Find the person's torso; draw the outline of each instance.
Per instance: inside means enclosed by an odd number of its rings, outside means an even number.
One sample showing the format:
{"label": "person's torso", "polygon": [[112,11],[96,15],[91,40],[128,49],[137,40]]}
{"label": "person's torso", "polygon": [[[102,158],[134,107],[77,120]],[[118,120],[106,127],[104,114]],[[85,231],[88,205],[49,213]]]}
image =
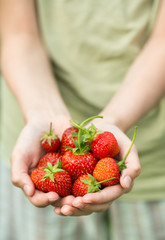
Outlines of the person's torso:
{"label": "person's torso", "polygon": [[[37,0],[38,19],[42,37],[52,64],[52,69],[55,75],[62,96],[74,120],[80,121],[90,116],[98,114],[111,99],[118,89],[126,74],[130,66],[140,52],[148,38],[152,29],[158,10],[160,1],[147,0],[133,1],[129,0],[125,1],[120,0],[116,1],[86,0],[82,1],[76,0],[48,0],[50,1]],[[164,145],[165,147],[165,126],[164,122],[165,112],[165,99],[164,99],[144,118],[138,122],[138,133],[136,143],[141,159],[142,169],[141,176],[137,178],[135,186],[130,194],[125,195],[125,199],[148,199],[153,198],[153,191],[157,191],[159,198],[165,197],[163,191],[165,180],[163,169],[163,163],[165,156]],[[15,141],[23,125],[23,121],[20,110],[16,101],[3,82],[2,93],[3,96],[1,109],[2,119],[2,132],[1,136],[3,148],[2,158],[8,158]],[[132,129],[127,134],[132,137]]]}

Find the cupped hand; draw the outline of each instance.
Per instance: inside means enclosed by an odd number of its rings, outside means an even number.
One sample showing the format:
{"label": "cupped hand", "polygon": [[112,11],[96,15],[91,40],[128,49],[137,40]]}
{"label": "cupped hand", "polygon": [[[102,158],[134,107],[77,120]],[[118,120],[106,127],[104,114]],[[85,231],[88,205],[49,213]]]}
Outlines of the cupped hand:
{"label": "cupped hand", "polygon": [[[120,179],[120,184],[115,185],[107,187],[102,190],[98,192],[93,193],[89,193],[82,197],[78,197],[70,196],[63,198],[60,203],[59,206],[54,209],[54,212],[59,215],[64,215],[77,216],[88,215],[94,212],[101,212],[106,210],[111,206],[112,202],[120,197],[124,194],[130,192],[133,186],[134,180],[140,173],[141,169],[140,163],[137,150],[134,144],[130,152],[125,161],[127,168],[123,170]],[[131,140],[116,126],[108,123],[102,119],[96,119],[92,121],[98,129],[104,131],[108,131],[112,132],[115,136],[117,140],[119,145],[120,151],[118,158],[118,160],[123,159],[127,152],[131,144]]]}
{"label": "cupped hand", "polygon": [[[32,204],[38,207],[44,207],[50,204],[55,204],[56,201],[60,201],[59,195],[54,192],[50,192],[46,193],[36,190],[32,181],[29,175],[30,172],[37,166],[38,162],[41,157],[45,153],[42,148],[40,143],[40,139],[43,134],[43,131],[49,131],[50,123],[47,119],[36,118],[36,119],[27,123],[24,128],[21,132],[18,138],[11,157],[11,179],[13,184],[23,190],[25,194],[29,199]],[[69,117],[60,117],[60,120],[57,115],[52,121],[53,127],[60,138],[65,129],[69,126]]]}

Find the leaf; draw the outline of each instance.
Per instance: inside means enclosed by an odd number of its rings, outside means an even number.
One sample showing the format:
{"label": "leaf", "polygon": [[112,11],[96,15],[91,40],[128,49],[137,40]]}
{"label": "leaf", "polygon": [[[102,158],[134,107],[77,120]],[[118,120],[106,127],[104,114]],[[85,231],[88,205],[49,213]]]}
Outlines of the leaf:
{"label": "leaf", "polygon": [[92,182],[97,182],[97,181],[95,177],[88,173],[88,175]]}
{"label": "leaf", "polygon": [[78,147],[76,148],[72,148],[72,152],[74,153],[78,153],[79,152],[79,148]]}
{"label": "leaf", "polygon": [[71,134],[71,136],[76,137],[78,137],[78,132],[75,132]]}
{"label": "leaf", "polygon": [[78,141],[77,139],[73,139],[74,144],[76,148],[79,148]]}
{"label": "leaf", "polygon": [[51,140],[52,139],[48,138],[48,143],[50,147],[51,145]]}
{"label": "leaf", "polygon": [[122,173],[123,170],[127,168],[127,167],[124,163],[120,165],[119,166],[120,173]]}
{"label": "leaf", "polygon": [[91,193],[96,192],[100,190],[101,185],[99,184],[95,185],[94,184],[90,185],[88,189],[88,193]]}
{"label": "leaf", "polygon": [[60,160],[58,159],[56,163],[53,167],[53,169],[54,171],[54,168],[58,168],[61,169],[62,168],[62,164]]}
{"label": "leaf", "polygon": [[83,179],[85,180],[80,180],[87,185],[90,185],[91,184],[91,180]]}
{"label": "leaf", "polygon": [[49,177],[51,180],[52,181],[54,182],[54,175],[52,174],[50,174]]}
{"label": "leaf", "polygon": [[52,166],[53,167],[51,163],[49,162],[47,162],[48,169],[51,170],[52,170]]}

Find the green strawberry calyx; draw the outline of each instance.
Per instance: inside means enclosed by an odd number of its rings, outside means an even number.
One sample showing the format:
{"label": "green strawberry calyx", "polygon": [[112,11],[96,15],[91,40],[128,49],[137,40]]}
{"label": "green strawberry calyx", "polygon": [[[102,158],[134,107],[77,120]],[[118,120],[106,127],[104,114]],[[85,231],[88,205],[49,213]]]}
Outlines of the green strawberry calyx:
{"label": "green strawberry calyx", "polygon": [[134,133],[131,144],[126,154],[122,160],[118,162],[118,164],[120,172],[121,174],[122,170],[123,170],[127,167],[126,166],[124,163],[127,157],[130,152],[133,145],[134,144],[137,132],[137,126],[135,126]]}
{"label": "green strawberry calyx", "polygon": [[76,123],[71,120],[70,122],[78,129],[79,129],[79,131],[72,134],[72,136],[77,137],[76,141],[75,139],[73,140],[76,148],[67,148],[70,150],[75,153],[80,154],[91,151],[90,150],[90,147],[91,143],[98,132],[97,128],[95,127],[93,123],[87,128],[84,127],[85,124],[90,121],[96,118],[103,118],[103,116],[93,116],[85,120],[81,123],[80,124]]}
{"label": "green strawberry calyx", "polygon": [[102,181],[100,182],[97,181],[95,177],[90,174],[88,174],[88,175],[90,179],[91,180],[86,179],[82,180],[84,179],[80,180],[87,185],[89,185],[88,192],[86,193],[91,193],[96,192],[101,190],[101,183],[109,181],[115,179],[115,177],[110,178]]}
{"label": "green strawberry calyx", "polygon": [[62,165],[60,160],[58,160],[56,164],[53,166],[52,165],[50,162],[48,162],[46,167],[42,167],[42,169],[44,169],[46,173],[44,177],[42,178],[42,182],[43,181],[48,178],[50,178],[53,182],[55,181],[54,178],[54,174],[65,170],[62,169]]}
{"label": "green strawberry calyx", "polygon": [[47,139],[49,146],[51,146],[51,140],[54,140],[58,138],[57,134],[54,133],[54,129],[52,127],[52,121],[50,124],[50,128],[49,132],[45,132],[47,131],[43,132],[44,134],[40,139],[40,140],[43,144]]}

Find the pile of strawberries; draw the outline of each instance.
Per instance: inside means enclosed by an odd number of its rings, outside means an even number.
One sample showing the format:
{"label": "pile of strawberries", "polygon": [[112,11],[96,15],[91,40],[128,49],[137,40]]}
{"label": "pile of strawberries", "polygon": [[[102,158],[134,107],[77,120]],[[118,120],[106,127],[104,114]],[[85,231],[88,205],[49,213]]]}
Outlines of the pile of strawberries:
{"label": "pile of strawberries", "polygon": [[73,126],[64,130],[61,141],[50,124],[50,132],[45,132],[41,140],[41,144],[43,148],[47,153],[40,159],[37,168],[33,170],[30,176],[35,185],[36,188],[44,192],[53,191],[57,192],[59,196],[64,197],[72,194],[75,196],[84,196],[85,194],[98,191],[107,186],[110,186],[118,184],[120,180],[121,171],[126,167],[124,162],[134,142],[136,131],[130,147],[125,157],[120,161],[113,159],[119,154],[119,146],[115,137],[112,133],[107,131],[101,132],[92,124],[86,128],[84,126],[87,122],[95,118],[102,117],[100,116],[95,116],[85,120],[80,125],[71,121]]}

